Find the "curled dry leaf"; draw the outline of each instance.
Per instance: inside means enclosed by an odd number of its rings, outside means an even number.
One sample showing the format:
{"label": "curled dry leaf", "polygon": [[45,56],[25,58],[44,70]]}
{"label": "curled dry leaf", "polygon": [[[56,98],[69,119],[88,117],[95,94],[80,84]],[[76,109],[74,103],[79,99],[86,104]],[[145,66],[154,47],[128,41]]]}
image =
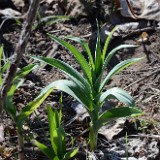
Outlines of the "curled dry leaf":
{"label": "curled dry leaf", "polygon": [[12,1],[16,7],[18,9],[25,6],[24,0],[12,0]]}
{"label": "curled dry leaf", "polygon": [[3,17],[13,18],[19,16],[21,16],[21,13],[10,8],[5,8],[7,9],[0,10],[0,15],[5,16]]}
{"label": "curled dry leaf", "polygon": [[122,16],[126,17],[130,17],[134,19],[139,19],[154,20],[159,22],[160,20],[160,1],[158,0],[140,0],[142,1],[136,0],[120,0],[120,2],[121,12]]}

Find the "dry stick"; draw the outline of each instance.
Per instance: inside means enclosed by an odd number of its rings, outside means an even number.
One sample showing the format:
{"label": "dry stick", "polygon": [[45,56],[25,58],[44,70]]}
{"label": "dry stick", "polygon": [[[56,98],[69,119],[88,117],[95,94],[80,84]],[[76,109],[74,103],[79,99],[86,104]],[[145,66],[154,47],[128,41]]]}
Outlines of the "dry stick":
{"label": "dry stick", "polygon": [[[36,15],[40,1],[41,0],[32,0],[27,15],[26,19],[23,25],[23,28],[21,32],[20,38],[14,53],[13,57],[13,61],[5,77],[2,85],[0,89],[0,114],[1,114],[4,107],[4,104],[7,94],[11,87],[13,83],[13,80],[17,71],[17,69],[25,51],[32,27],[33,22],[36,16]],[[25,160],[24,152],[24,148],[23,133],[22,129],[18,128],[17,132],[18,134],[18,159],[21,160]]]}
{"label": "dry stick", "polygon": [[19,41],[15,50],[13,58],[13,61],[5,77],[2,85],[0,89],[0,114],[1,114],[4,107],[4,102],[6,98],[7,94],[11,87],[19,64],[25,52],[26,47],[29,37],[32,27],[33,22],[35,18],[36,14],[39,4],[40,0],[32,0],[26,19],[23,25],[23,30],[22,28],[21,34],[19,40]]}

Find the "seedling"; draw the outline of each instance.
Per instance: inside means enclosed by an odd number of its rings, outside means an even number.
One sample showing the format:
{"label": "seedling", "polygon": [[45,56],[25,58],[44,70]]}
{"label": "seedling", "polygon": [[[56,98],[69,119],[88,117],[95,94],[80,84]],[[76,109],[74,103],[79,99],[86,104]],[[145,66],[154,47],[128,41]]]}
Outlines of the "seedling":
{"label": "seedling", "polygon": [[[143,113],[135,107],[135,103],[132,97],[124,90],[120,88],[116,87],[104,91],[107,84],[112,77],[128,66],[129,66],[142,59],[140,58],[134,58],[123,61],[118,64],[106,75],[105,74],[105,70],[108,63],[118,49],[137,47],[133,45],[121,45],[113,49],[110,53],[106,54],[107,49],[112,35],[114,31],[114,29],[106,40],[103,50],[101,50],[100,41],[99,30],[98,33],[95,54],[93,58],[89,47],[87,43],[83,40],[79,38],[75,37],[69,39],[79,42],[83,47],[88,56],[88,61],[84,57],[82,53],[75,47],[69,43],[56,37],[52,35],[48,34],[52,39],[61,45],[65,47],[73,54],[77,61],[80,65],[83,72],[83,75],[82,75],[70,65],[62,61],[55,58],[37,57],[33,56],[34,59],[44,62],[59,69],[71,79],[69,80],[59,80],[51,83],[48,87],[54,87],[59,90],[61,90],[67,93],[72,96],[83,105],[86,109],[89,115],[91,120],[89,128],[89,142],[91,151],[95,150],[97,146],[97,142],[98,130],[104,125],[112,119],[117,118],[131,116],[136,116]],[[99,113],[104,103],[108,99],[115,99],[115,98],[124,103],[125,106],[112,109],[108,110],[103,113]],[[103,79],[104,76],[106,77]]]}
{"label": "seedling", "polygon": [[48,114],[49,127],[50,133],[50,137],[51,145],[52,147],[50,148],[43,144],[37,141],[35,141],[35,143],[40,150],[51,160],[67,160],[72,158],[77,154],[78,150],[78,148],[74,149],[70,151],[67,151],[66,148],[66,143],[65,138],[66,140],[66,134],[64,129],[61,124],[62,114],[62,109],[60,109],[59,113],[55,108],[53,111],[49,105],[47,106]]}

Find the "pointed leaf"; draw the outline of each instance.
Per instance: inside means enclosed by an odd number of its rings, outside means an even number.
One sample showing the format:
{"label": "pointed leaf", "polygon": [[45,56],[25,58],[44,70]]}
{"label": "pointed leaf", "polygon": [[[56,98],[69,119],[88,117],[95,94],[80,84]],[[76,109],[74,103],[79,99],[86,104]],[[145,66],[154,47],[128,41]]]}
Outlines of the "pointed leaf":
{"label": "pointed leaf", "polygon": [[108,36],[105,42],[102,54],[103,56],[103,62],[104,62],[106,55],[109,44],[109,43],[111,39],[113,34],[117,28],[118,27],[114,27]]}
{"label": "pointed leaf", "polygon": [[19,79],[15,80],[12,86],[11,87],[11,88],[7,94],[6,101],[5,99],[5,104],[4,108],[6,112],[7,112],[11,115],[14,120],[16,119],[16,107],[13,101],[14,94],[17,88],[19,88],[19,86],[21,86],[24,81],[24,79]]}
{"label": "pointed leaf", "polygon": [[34,141],[36,146],[50,159],[51,160],[55,157],[56,157],[56,156],[53,150],[49,148],[45,145],[35,140],[36,141]]}
{"label": "pointed leaf", "polygon": [[58,38],[52,35],[48,34],[53,40],[57,42],[61,45],[67,48],[74,56],[80,65],[84,73],[84,74],[88,80],[91,85],[92,85],[92,80],[90,67],[88,63],[82,54],[83,53],[81,53],[72,45],[62,40],[61,40]]}
{"label": "pointed leaf", "polygon": [[125,68],[137,62],[143,58],[133,58],[131,59],[125,60],[116,65],[109,73],[106,77],[102,83],[100,87],[100,91],[102,91],[104,87],[108,82],[111,78],[112,76],[118,73]]}
{"label": "pointed leaf", "polygon": [[87,108],[86,109],[90,108],[88,109],[92,110],[94,109],[92,101],[90,97],[89,97],[87,92],[85,92],[87,91],[82,89],[84,88],[81,88],[74,83],[74,82],[67,80],[57,80],[59,81],[55,81],[48,85],[47,88],[54,87],[55,87],[55,89],[61,90],[65,92],[73,97]]}
{"label": "pointed leaf", "polygon": [[92,54],[88,45],[84,40],[79,38],[80,37],[68,37],[68,39],[73,40],[81,44],[82,46],[85,50],[88,55],[89,61],[93,70],[95,70],[95,67]]}
{"label": "pointed leaf", "polygon": [[19,88],[24,81],[25,80],[21,78],[23,78],[33,70],[39,66],[35,64],[30,64],[28,65],[20,70],[20,71],[17,72],[15,77],[13,81],[13,86],[12,84],[11,88],[7,94],[6,100],[5,101],[5,105],[4,109],[13,116],[11,117],[15,119],[16,117],[16,109],[13,101],[13,97],[16,90],[17,89]]}
{"label": "pointed leaf", "polygon": [[64,157],[64,160],[68,160],[73,158],[78,152],[79,149],[77,148],[75,149],[74,149],[66,153]]}
{"label": "pointed leaf", "polygon": [[14,80],[25,77],[25,76],[31,72],[33,70],[37,68],[38,68],[39,65],[35,64],[30,64],[28,65],[17,72],[15,77]]}
{"label": "pointed leaf", "polygon": [[65,130],[61,127],[59,128],[58,128],[52,132],[53,137],[51,138],[53,138],[52,141],[52,147],[55,153],[59,158],[60,159],[62,159],[63,158],[66,151],[66,147],[63,145],[65,145],[64,141],[65,143],[65,134],[64,136],[65,132],[63,131],[62,133],[62,130]]}
{"label": "pointed leaf", "polygon": [[103,62],[102,57],[101,49],[100,40],[99,30],[98,29],[97,38],[96,46],[95,55],[95,75],[98,77],[101,72]]}
{"label": "pointed leaf", "polygon": [[98,88],[102,81],[103,74],[109,62],[115,53],[119,50],[125,48],[129,48],[138,47],[134,45],[121,45],[115,48],[107,54],[107,58],[106,56],[101,72],[101,73],[97,79],[95,83],[95,85],[98,91],[99,88]]}

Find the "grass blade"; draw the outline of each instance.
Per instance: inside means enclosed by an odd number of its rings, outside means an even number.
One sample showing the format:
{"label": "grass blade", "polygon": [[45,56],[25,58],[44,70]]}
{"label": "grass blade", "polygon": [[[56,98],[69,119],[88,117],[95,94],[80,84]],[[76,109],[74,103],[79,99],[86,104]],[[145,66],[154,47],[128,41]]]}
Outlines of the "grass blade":
{"label": "grass blade", "polygon": [[79,149],[77,148],[75,149],[74,149],[66,153],[64,157],[64,160],[68,160],[73,158],[78,152]]}
{"label": "grass blade", "polygon": [[101,84],[103,74],[108,64],[108,63],[114,55],[118,50],[126,48],[129,48],[138,47],[134,45],[121,45],[115,48],[110,52],[108,54],[106,58],[105,59],[102,69],[101,73],[97,79],[95,83],[95,85],[98,91],[99,87],[98,89],[99,84]]}
{"label": "grass blade", "polygon": [[35,140],[36,141],[34,141],[36,146],[50,159],[51,160],[54,158],[52,157],[56,157],[56,156],[53,150],[49,148],[45,145]]}
{"label": "grass blade", "polygon": [[113,34],[117,28],[118,27],[114,27],[108,36],[105,42],[102,54],[103,56],[102,60],[103,58],[103,62],[104,62],[106,55],[109,44],[109,43],[111,39]]}
{"label": "grass blade", "polygon": [[101,74],[102,66],[103,63],[101,49],[100,40],[99,29],[98,31],[97,35],[98,33],[97,38],[96,46],[95,55],[95,74],[97,78],[100,74]]}

